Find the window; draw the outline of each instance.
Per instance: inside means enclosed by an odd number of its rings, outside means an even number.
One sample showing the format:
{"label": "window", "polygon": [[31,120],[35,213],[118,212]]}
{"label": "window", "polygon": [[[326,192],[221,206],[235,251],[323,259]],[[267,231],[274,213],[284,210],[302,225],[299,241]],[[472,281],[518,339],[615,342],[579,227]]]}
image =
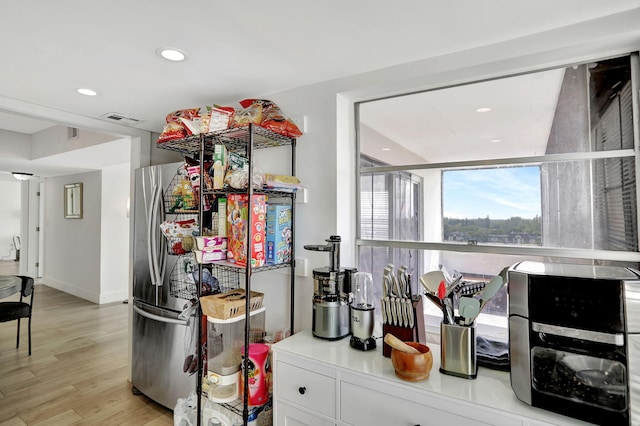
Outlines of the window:
{"label": "window", "polygon": [[[638,243],[636,170],[638,163],[633,111],[637,109],[638,55],[634,54],[555,69],[360,103],[357,107],[360,166],[359,231],[359,270],[375,272],[391,262],[398,266],[409,259],[414,293],[422,292],[417,282],[420,274],[443,266],[450,271],[457,270],[470,279],[488,280],[504,268],[522,260],[638,266],[640,261]],[[483,321],[506,324],[506,295],[501,295],[481,315]],[[410,214],[400,213],[410,206]]]}
{"label": "window", "polygon": [[[421,205],[422,179],[409,173],[399,171],[388,173],[363,173],[360,178],[360,227],[362,238],[389,240],[420,240],[422,236],[419,218],[421,214]],[[384,268],[387,264],[391,263],[398,266],[405,265],[410,269],[418,273],[422,273],[422,266],[418,261],[418,250],[404,249],[366,247],[359,250],[358,263],[360,270],[371,272],[375,281],[381,282]],[[361,159],[361,167],[380,166],[384,164],[379,161],[369,158],[363,155]],[[375,290],[374,294],[377,301],[381,297],[382,289],[379,285]]]}
{"label": "window", "polygon": [[542,234],[540,180],[540,166],[523,166],[519,167],[499,168],[495,167],[459,170],[443,170],[442,177],[443,221],[443,241],[520,245],[542,245]]}

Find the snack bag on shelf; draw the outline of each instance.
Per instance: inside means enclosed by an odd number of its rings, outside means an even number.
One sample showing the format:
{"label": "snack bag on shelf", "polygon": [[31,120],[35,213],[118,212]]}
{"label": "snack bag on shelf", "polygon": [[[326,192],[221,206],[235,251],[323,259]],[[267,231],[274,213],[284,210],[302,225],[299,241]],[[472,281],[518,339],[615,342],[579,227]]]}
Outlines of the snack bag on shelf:
{"label": "snack bag on shelf", "polygon": [[[189,176],[192,188],[197,199],[199,200],[200,194],[200,184],[201,186],[200,177],[200,166],[188,166],[187,169]],[[209,199],[206,195],[204,198],[203,210],[206,211],[210,210],[211,206],[209,200]]]}
{"label": "snack bag on shelf", "polygon": [[216,144],[214,147],[213,162],[212,166],[209,170],[209,173],[213,180],[213,189],[222,189],[224,185],[224,180],[227,168],[228,158],[228,154],[225,145],[221,144]]}
{"label": "snack bag on shelf", "polygon": [[[237,189],[244,189],[248,188],[249,177],[248,174],[248,169],[242,170],[229,170],[225,178],[225,184],[232,188]],[[264,180],[264,175],[258,170],[254,170],[252,182],[253,188],[259,190],[263,188]]]}
{"label": "snack bag on shelf", "polygon": [[[198,172],[199,174],[200,161],[189,157],[185,157],[185,169],[189,169],[191,167],[198,167]],[[213,189],[213,181],[211,176],[206,172],[203,180],[205,187],[208,190]],[[207,171],[212,167],[211,161],[204,161],[204,170]],[[198,185],[200,183],[198,180]]]}
{"label": "snack bag on shelf", "polygon": [[[203,183],[205,190],[209,190],[213,189],[213,182],[211,177],[208,172],[205,172],[203,177],[200,176],[200,164],[198,160],[195,160],[189,157],[185,157],[185,168],[187,171],[190,183],[193,190],[196,201],[196,204],[199,204],[200,196],[200,187]],[[204,211],[210,210],[213,199],[212,196],[207,194],[204,198],[204,203],[203,207]],[[208,170],[211,166],[211,162],[204,162],[204,171]]]}
{"label": "snack bag on shelf", "polygon": [[198,234],[199,229],[195,219],[187,219],[189,220],[175,221],[165,221],[159,226],[168,243],[169,253],[177,255],[184,254],[193,249],[194,243],[193,236]]}
{"label": "snack bag on shelf", "polygon": [[275,133],[294,138],[300,137],[302,133],[292,120],[290,120],[274,102],[268,100],[258,99],[246,99],[239,102],[244,109],[260,107],[262,113],[260,122],[258,124],[262,127],[269,129]]}
{"label": "snack bag on shelf", "polygon": [[222,130],[229,128],[230,123],[235,113],[235,109],[232,107],[228,107],[224,106],[214,105],[210,110],[210,122],[208,130],[210,132]]}
{"label": "snack bag on shelf", "polygon": [[196,135],[200,134],[200,119],[199,117],[192,120],[187,119],[180,117],[180,121],[184,127],[187,136]]}
{"label": "snack bag on shelf", "polygon": [[240,110],[236,112],[231,122],[231,127],[239,127],[246,126],[251,123],[258,125],[262,122],[262,115],[263,113],[261,104],[248,104],[247,106]]}
{"label": "snack bag on shelf", "polygon": [[[191,122],[195,123],[196,119],[199,120],[199,114],[200,108],[192,108],[188,109],[175,111],[168,114],[165,119],[166,123],[160,136],[157,142],[159,144],[173,140],[185,138],[191,134],[192,130]],[[184,120],[189,121],[189,126],[187,127]]]}
{"label": "snack bag on shelf", "polygon": [[168,198],[169,204],[168,213],[172,213],[183,210],[197,210],[198,204],[193,191],[187,170],[184,167],[180,167],[176,176],[174,185]]}
{"label": "snack bag on shelf", "polygon": [[232,107],[220,106],[215,104],[212,106],[207,106],[205,113],[201,115],[200,122],[200,133],[207,133],[222,130],[229,128],[231,120],[235,113],[235,109]]}
{"label": "snack bag on shelf", "polygon": [[286,175],[279,175],[268,173],[264,173],[264,182],[265,188],[282,190],[285,191],[294,191],[305,187],[296,176]]}
{"label": "snack bag on shelf", "polygon": [[162,132],[157,142],[159,144],[173,140],[185,138],[187,135],[183,125],[181,123],[171,122],[165,124]]}

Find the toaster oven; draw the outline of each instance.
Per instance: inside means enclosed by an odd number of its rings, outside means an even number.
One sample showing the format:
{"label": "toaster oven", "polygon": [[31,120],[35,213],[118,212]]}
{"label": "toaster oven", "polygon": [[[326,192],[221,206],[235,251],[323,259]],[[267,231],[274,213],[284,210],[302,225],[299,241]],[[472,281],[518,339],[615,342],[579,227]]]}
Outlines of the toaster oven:
{"label": "toaster oven", "polygon": [[640,273],[630,268],[530,262],[521,262],[511,267],[508,272],[509,312],[509,345],[512,389],[519,400],[531,405],[597,424],[618,425],[640,424]]}

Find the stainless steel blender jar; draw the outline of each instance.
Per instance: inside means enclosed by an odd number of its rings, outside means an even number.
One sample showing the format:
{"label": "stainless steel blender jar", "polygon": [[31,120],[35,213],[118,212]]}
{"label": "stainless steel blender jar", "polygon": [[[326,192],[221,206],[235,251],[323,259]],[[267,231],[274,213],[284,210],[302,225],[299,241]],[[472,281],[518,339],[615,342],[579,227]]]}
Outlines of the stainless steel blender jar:
{"label": "stainless steel blender jar", "polygon": [[367,272],[356,272],[352,284],[352,301],[350,306],[351,324],[351,328],[352,336],[350,340],[350,347],[364,351],[376,348],[376,344],[375,340],[372,336],[375,322],[374,316],[375,312],[375,306],[373,300],[372,275]]}
{"label": "stainless steel blender jar", "polygon": [[341,339],[350,333],[350,318],[349,295],[353,276],[356,272],[356,268],[340,268],[340,236],[330,236],[326,245],[305,245],[304,248],[308,250],[329,252],[330,264],[326,267],[313,269],[314,287],[312,329],[313,335],[320,338],[331,340]]}

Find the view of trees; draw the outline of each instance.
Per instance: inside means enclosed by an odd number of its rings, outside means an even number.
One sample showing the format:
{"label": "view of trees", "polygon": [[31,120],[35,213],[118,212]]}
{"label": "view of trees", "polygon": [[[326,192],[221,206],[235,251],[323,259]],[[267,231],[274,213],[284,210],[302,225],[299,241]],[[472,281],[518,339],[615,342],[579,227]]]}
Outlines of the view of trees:
{"label": "view of trees", "polygon": [[457,241],[464,242],[472,240],[482,243],[527,244],[541,244],[542,222],[541,217],[536,215],[534,218],[530,219],[519,217],[512,217],[508,219],[492,219],[488,216],[484,218],[478,218],[472,219],[443,218],[444,238],[445,241]]}

